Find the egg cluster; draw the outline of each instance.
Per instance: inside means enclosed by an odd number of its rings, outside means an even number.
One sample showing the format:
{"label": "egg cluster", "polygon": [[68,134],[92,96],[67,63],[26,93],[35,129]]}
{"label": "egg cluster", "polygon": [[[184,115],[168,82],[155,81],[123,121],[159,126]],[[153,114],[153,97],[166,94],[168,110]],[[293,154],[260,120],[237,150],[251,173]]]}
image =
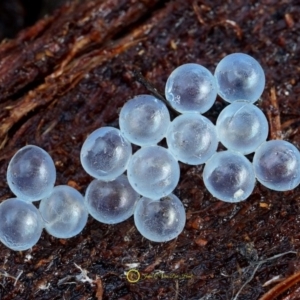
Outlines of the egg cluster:
{"label": "egg cluster", "polygon": [[[50,234],[58,238],[69,238],[81,232],[86,224],[88,216],[83,197],[76,189],[66,185],[54,186],[56,178],[56,171],[54,163],[52,159],[48,153],[39,147],[32,145],[27,145],[19,150],[12,158],[9,163],[7,171],[7,181],[10,189],[17,196],[4,201],[0,204],[0,214],[1,218],[0,227],[0,239],[2,243],[13,250],[20,251],[28,249],[35,245],[40,238],[43,228]],[[32,202],[40,200],[39,210]]]}
{"label": "egg cluster", "polygon": [[[185,211],[182,203],[172,192],[178,184],[180,173],[179,165],[177,160],[168,149],[157,145],[166,135],[171,122],[169,112],[165,104],[151,95],[139,95],[126,103],[121,110],[119,121],[120,129],[109,127],[103,127],[90,134],[82,146],[80,157],[82,165],[86,172],[95,178],[88,187],[85,196],[85,203],[88,211],[97,221],[108,224],[114,224],[125,220],[133,215],[136,226],[143,236],[153,241],[159,242],[171,240],[180,234],[185,224]],[[141,147],[133,154],[131,143]],[[127,176],[123,174],[126,169]]]}
{"label": "egg cluster", "polygon": [[[166,82],[165,91],[166,104],[180,114],[172,120],[165,103],[151,95],[139,95],[125,103],[120,112],[119,129],[112,127],[103,127],[96,130],[87,137],[81,149],[80,158],[84,170],[95,179],[87,187],[85,197],[71,187],[62,185],[54,187],[56,176],[55,166],[49,154],[37,146],[29,145],[19,150],[10,161],[7,172],[7,180],[10,188],[17,198],[8,199],[0,204],[0,240],[8,247],[14,250],[25,250],[33,246],[39,239],[43,228],[54,237],[69,238],[81,232],[87,222],[88,214],[100,222],[108,224],[115,224],[123,221],[134,215],[134,222],[139,232],[149,240],[159,242],[168,241],[178,236],[183,230],[186,219],[184,205],[172,192],[179,182],[180,172],[179,162],[191,165],[205,164],[203,171],[203,180],[207,189],[214,197],[227,202],[238,202],[246,199],[252,193],[257,179],[263,185],[272,190],[281,191],[294,189],[300,182],[300,154],[297,148],[290,143],[282,140],[267,141],[268,131],[268,122],[261,110],[253,104],[262,94],[265,84],[265,75],[259,63],[248,54],[234,53],[223,58],[217,66],[214,75],[203,66],[193,63],[182,65],[173,71]],[[209,119],[202,115],[212,107],[218,95],[230,104],[219,114],[215,126]],[[228,150],[218,151],[219,141]],[[38,210],[31,202],[41,200]],[[165,138],[167,147],[160,146],[160,142]],[[254,154],[252,163],[245,155]]]}

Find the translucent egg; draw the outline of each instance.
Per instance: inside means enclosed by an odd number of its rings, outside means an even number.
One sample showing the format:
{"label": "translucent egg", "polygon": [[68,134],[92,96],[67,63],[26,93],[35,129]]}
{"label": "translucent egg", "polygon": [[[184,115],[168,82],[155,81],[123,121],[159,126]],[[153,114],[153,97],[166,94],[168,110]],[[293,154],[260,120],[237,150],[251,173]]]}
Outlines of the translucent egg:
{"label": "translucent egg", "polygon": [[82,195],[75,189],[69,186],[65,185],[55,186],[52,192],[48,197],[42,199],[40,203],[39,209],[44,223],[45,228],[49,234],[57,238],[70,238],[80,233],[83,229],[87,222],[88,214],[84,203],[84,199]]}
{"label": "translucent egg", "polygon": [[132,187],[140,194],[145,197],[148,197],[152,199],[159,199],[170,194],[178,184],[180,172],[179,165],[177,161],[171,153],[165,148],[158,146],[148,146],[140,149],[133,155],[128,165],[127,173],[128,179]]}
{"label": "translucent egg", "polygon": [[179,112],[184,113],[190,112],[195,113],[204,113],[210,109],[216,100],[217,92],[215,78],[208,69],[200,65],[192,63],[188,63],[180,66],[173,71],[167,80],[165,88],[165,95],[167,100],[174,109]]}
{"label": "translucent egg", "polygon": [[118,129],[111,127],[102,127],[91,133],[83,144],[80,155],[81,163],[86,172],[93,177],[102,180],[109,181],[113,180],[122,174],[126,169],[129,160],[132,154],[132,148],[130,143],[123,136]]}
{"label": "translucent egg", "polygon": [[134,209],[137,201],[139,200],[140,196],[131,186],[128,181],[127,177],[125,175],[121,175],[113,181],[107,182],[96,180],[92,181],[88,187],[86,192],[85,199],[86,206],[91,216],[100,222],[107,224],[114,224],[119,223],[127,219],[133,215]]}
{"label": "translucent egg", "polygon": [[226,101],[230,103],[239,100],[244,100],[253,103],[257,101],[263,92],[265,85],[265,77],[264,72],[260,64],[252,57],[246,54],[240,53],[233,53],[223,58],[217,65],[214,76],[215,76],[217,84],[218,94]]}
{"label": "translucent egg", "polygon": [[257,107],[249,102],[241,101],[236,101],[231,104],[221,111],[216,123],[218,137],[221,142],[227,149],[239,152],[245,155],[252,153],[267,139],[269,127],[268,126],[268,122],[262,111]]}
{"label": "translucent egg", "polygon": [[21,200],[17,198],[11,198],[4,201],[0,204],[0,239],[3,244],[9,248],[16,251],[21,251],[26,250],[34,246],[38,241],[41,235],[43,227],[43,223],[40,214],[38,210],[32,203]]}
{"label": "translucent egg", "polygon": [[27,201],[34,201],[42,199],[50,194],[54,186],[56,178],[56,171],[54,163],[49,154],[41,148],[33,145],[29,145],[20,149],[12,158],[9,163],[7,171],[7,182],[12,192],[21,199]]}
{"label": "translucent egg", "polygon": [[205,163],[217,150],[218,142],[217,135],[215,127],[211,121],[205,117],[198,114],[192,114],[184,114],[177,117],[172,121],[167,133],[167,142],[169,151],[173,154],[176,159],[184,163],[191,165],[196,165]]}
{"label": "translucent egg", "polygon": [[140,146],[155,145],[164,138],[170,122],[170,117],[169,112],[165,104],[161,101],[150,95],[139,95],[125,103],[120,112],[119,123],[122,134],[132,143]]}
{"label": "translucent egg", "polygon": [[137,204],[134,214],[134,220],[136,227],[141,234],[142,235],[149,240],[156,242],[166,242],[171,240],[175,238],[183,231],[185,224],[186,220],[186,216],[184,207],[182,203],[174,194],[171,194],[166,197],[162,198],[159,200],[153,200],[145,197],[141,198]]}
{"label": "translucent egg", "polygon": [[239,153],[228,150],[226,151],[218,152],[211,157],[206,164],[203,171],[203,177],[204,183],[208,191],[215,197],[226,202],[239,202],[249,197],[253,190],[255,185],[255,177],[252,165],[246,157]]}
{"label": "translucent egg", "polygon": [[272,190],[279,191],[285,191],[294,189],[300,182],[300,154],[297,148],[292,144],[286,141],[280,140],[273,140],[263,143],[256,151],[253,160],[254,171],[258,181],[263,185]]}

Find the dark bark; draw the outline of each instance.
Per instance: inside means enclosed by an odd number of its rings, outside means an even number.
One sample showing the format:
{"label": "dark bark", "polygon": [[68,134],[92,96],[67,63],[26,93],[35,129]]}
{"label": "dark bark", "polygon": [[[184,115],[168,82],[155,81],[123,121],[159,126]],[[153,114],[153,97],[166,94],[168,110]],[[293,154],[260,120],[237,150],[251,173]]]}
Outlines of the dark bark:
{"label": "dark bark", "polygon": [[[91,179],[80,166],[79,155],[81,146],[87,135],[95,129],[106,124],[117,124],[118,109],[129,99],[135,95],[149,92],[136,79],[133,72],[138,71],[160,92],[164,90],[164,84],[171,71],[180,64],[191,62],[200,63],[213,71],[218,61],[227,54],[234,52],[245,52],[259,60],[266,73],[266,88],[258,105],[267,115],[270,125],[270,138],[282,137],[300,147],[300,82],[299,22],[300,8],[298,1],[273,0],[257,2],[233,1],[209,1],[97,0],[80,2],[73,1],[19,34],[16,39],[2,43],[0,49],[0,199],[4,200],[13,196],[7,187],[6,170],[9,160],[18,149],[26,144],[33,144],[43,147],[53,158],[57,168],[57,184],[70,184],[83,193]],[[175,240],[161,244],[153,243],[142,238],[135,228],[132,218],[121,224],[113,226],[103,225],[90,218],[82,234],[67,240],[56,239],[44,232],[38,244],[30,251],[14,252],[0,245],[0,299],[228,299],[232,299],[254,271],[259,261],[287,251],[299,251],[300,242],[299,238],[300,188],[284,193],[270,191],[258,184],[248,200],[237,204],[224,203],[213,198],[203,186],[202,167],[190,167],[182,165],[180,182],[175,192],[186,206],[187,222],[184,232]],[[284,279],[300,270],[299,256],[291,253],[260,264],[253,279],[243,288],[238,299],[250,300],[258,299],[276,283],[263,287],[264,283],[278,275]],[[143,274],[152,275],[160,270],[166,275],[177,274],[179,279],[149,278],[134,284],[128,282],[124,274],[132,265]],[[225,104],[219,99],[207,115],[213,122]],[[283,293],[278,299],[300,299],[297,282],[289,290],[293,298]],[[85,281],[79,268],[85,269],[91,281]],[[15,277],[22,272],[17,281],[7,275]]]}
{"label": "dark bark", "polygon": [[21,29],[32,25],[36,22],[38,18],[51,13],[60,5],[66,2],[68,0],[0,0],[0,41],[5,38],[14,38]]}

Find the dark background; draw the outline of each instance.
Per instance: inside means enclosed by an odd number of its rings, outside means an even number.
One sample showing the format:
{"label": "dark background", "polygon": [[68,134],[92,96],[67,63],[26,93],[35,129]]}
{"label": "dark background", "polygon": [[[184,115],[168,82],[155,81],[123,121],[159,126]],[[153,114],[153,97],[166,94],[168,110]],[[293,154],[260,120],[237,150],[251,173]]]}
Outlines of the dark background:
{"label": "dark background", "polygon": [[0,0],[0,41],[4,38],[13,38],[21,29],[29,26],[33,24],[40,18],[47,14],[51,14],[55,8],[67,1],[65,0]]}

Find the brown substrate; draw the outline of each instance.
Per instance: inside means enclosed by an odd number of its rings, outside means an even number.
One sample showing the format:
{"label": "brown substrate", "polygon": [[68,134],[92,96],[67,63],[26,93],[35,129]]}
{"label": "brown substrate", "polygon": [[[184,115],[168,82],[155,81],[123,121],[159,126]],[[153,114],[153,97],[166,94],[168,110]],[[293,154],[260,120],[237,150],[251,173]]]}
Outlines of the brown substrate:
{"label": "brown substrate", "polygon": [[[0,44],[0,199],[4,200],[13,196],[7,187],[6,170],[9,160],[18,149],[26,144],[35,144],[47,150],[55,161],[57,169],[57,184],[70,184],[83,193],[91,179],[82,169],[79,159],[80,148],[87,135],[95,129],[106,124],[117,125],[119,108],[134,95],[149,92],[134,78],[134,71],[138,71],[162,93],[169,73],[180,64],[194,62],[202,64],[212,71],[220,59],[231,52],[245,52],[259,60],[266,74],[266,88],[258,105],[267,115],[270,126],[270,137],[286,139],[300,148],[300,79],[299,24],[300,6],[298,1],[271,0],[263,1],[214,1],[97,0],[80,2],[74,1],[19,34],[17,39]],[[0,244],[0,299],[195,299],[232,299],[239,292],[238,299],[249,300],[258,299],[281,279],[287,278],[300,270],[298,255],[291,253],[266,261],[261,261],[288,251],[300,251],[299,216],[300,187],[286,193],[273,192],[257,184],[253,193],[248,200],[237,204],[224,203],[213,198],[204,187],[202,177],[202,166],[192,167],[182,165],[180,183],[175,191],[186,207],[187,221],[184,231],[176,240],[160,244],[149,242],[136,231],[132,218],[116,226],[103,225],[90,218],[82,234],[69,240],[58,240],[44,232],[38,244],[28,251],[15,253]],[[297,279],[278,299],[283,300],[299,299],[300,292]],[[124,272],[136,268],[143,277],[138,283],[129,283]],[[213,122],[225,104],[219,99],[207,115]]]}

